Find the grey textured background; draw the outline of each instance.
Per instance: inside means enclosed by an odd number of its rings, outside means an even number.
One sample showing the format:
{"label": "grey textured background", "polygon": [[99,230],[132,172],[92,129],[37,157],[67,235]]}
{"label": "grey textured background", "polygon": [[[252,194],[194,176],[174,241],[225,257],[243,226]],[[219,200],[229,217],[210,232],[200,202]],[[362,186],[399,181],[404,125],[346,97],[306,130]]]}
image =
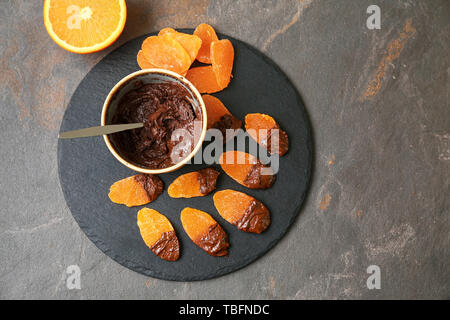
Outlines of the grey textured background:
{"label": "grey textured background", "polygon": [[[85,56],[72,54],[60,49],[48,36],[42,23],[42,2],[0,0],[0,126],[1,130],[0,177],[0,298],[143,298],[147,299],[172,298],[274,298],[278,299],[329,298],[450,298],[450,115],[450,2],[446,0],[419,1],[313,0],[293,1],[231,0],[128,1],[128,21],[123,34],[113,46],[102,52]],[[132,38],[165,27],[193,27],[202,22],[211,23],[221,32],[245,41],[266,53],[287,73],[300,92],[310,115],[315,137],[315,163],[312,187],[302,212],[287,236],[268,254],[247,268],[219,279],[195,283],[166,282],[145,277],[123,268],[108,258],[89,242],[74,221],[64,201],[57,175],[56,159],[57,133],[66,105],[81,79],[107,53]],[[366,29],[367,6],[378,3],[382,10],[382,30]],[[65,283],[67,266],[74,264],[81,267],[81,290],[68,290]],[[382,274],[381,290],[366,289],[367,267],[374,264],[380,266]]]}

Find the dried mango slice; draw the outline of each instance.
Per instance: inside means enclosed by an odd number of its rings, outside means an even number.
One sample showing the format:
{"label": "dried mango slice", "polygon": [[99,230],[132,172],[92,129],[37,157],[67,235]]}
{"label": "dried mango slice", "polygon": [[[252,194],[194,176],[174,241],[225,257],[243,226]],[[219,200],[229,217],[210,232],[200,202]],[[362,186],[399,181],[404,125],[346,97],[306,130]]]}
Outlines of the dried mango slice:
{"label": "dried mango slice", "polygon": [[184,229],[192,241],[199,247],[212,256],[223,256],[228,255],[227,247],[229,247],[228,236],[222,228],[208,213],[192,208],[186,208],[182,210],[180,218]]}
{"label": "dried mango slice", "polygon": [[158,36],[159,36],[169,33],[177,33],[177,31],[175,29],[168,27],[161,29],[159,33],[158,32]]}
{"label": "dried mango slice", "polygon": [[289,142],[288,137],[286,132],[282,130],[276,122],[271,116],[264,114],[254,113],[256,114],[248,114],[245,118],[245,127],[250,136],[259,144],[264,147],[272,154],[278,154],[282,156],[287,153],[289,146]]}
{"label": "dried mango slice", "polygon": [[170,38],[179,42],[189,55],[191,60],[191,65],[195,60],[196,58],[200,48],[202,44],[202,40],[197,36],[183,33],[175,32],[170,32],[163,34],[162,37]]}
{"label": "dried mango slice", "polygon": [[188,70],[186,77],[197,89],[201,93],[214,93],[218,92],[223,89],[218,85],[216,77],[211,66],[204,66],[202,67],[196,67]]}
{"label": "dried mango slice", "polygon": [[228,86],[230,81],[233,67],[234,59],[234,49],[232,44],[230,40],[225,39],[211,42],[211,55],[212,67],[217,79],[217,82],[220,88],[224,89]]}
{"label": "dried mango slice", "polygon": [[254,156],[244,152],[238,151],[226,151],[220,156],[219,162],[224,172],[237,182],[242,185],[252,189],[266,189],[271,187],[275,181],[275,176],[271,168],[264,165]]}
{"label": "dried mango slice", "polygon": [[153,65],[149,62],[146,59],[143,51],[141,49],[138,53],[137,58],[137,62],[140,68],[143,69],[148,69],[157,68],[157,67]]}
{"label": "dried mango slice", "polygon": [[223,136],[226,137],[226,129],[231,129],[236,130],[242,127],[242,121],[233,116],[221,101],[217,98],[213,96],[209,95],[203,95],[202,97],[204,101],[207,113],[207,128],[209,129],[214,128],[220,130]]}
{"label": "dried mango slice", "polygon": [[211,192],[216,189],[216,184],[218,177],[220,174],[219,172],[211,168],[207,168],[197,171],[182,175],[175,179],[168,189],[168,193],[170,197],[175,198],[187,198],[200,197],[205,196]]}
{"label": "dried mango slice", "polygon": [[215,31],[212,26],[205,23],[201,24],[195,29],[194,34],[201,38],[202,42],[202,45],[198,53],[197,58],[198,61],[207,64],[211,64],[211,42],[219,40]]}
{"label": "dried mango slice", "polygon": [[155,200],[163,191],[164,186],[162,180],[158,177],[154,175],[144,174],[141,174],[132,176],[116,182],[110,187],[109,197],[112,202],[119,204],[123,204],[129,207],[139,206],[147,204]]}
{"label": "dried mango slice", "polygon": [[[141,69],[145,69],[160,68],[158,67],[153,65],[147,61],[144,54],[142,50],[141,49],[138,53],[137,58],[138,65],[139,65]],[[178,74],[181,74],[182,76],[186,76],[187,72],[188,71],[180,73]]]}
{"label": "dried mango slice", "polygon": [[172,38],[164,36],[150,36],[142,43],[142,50],[147,61],[151,64],[163,69],[170,70],[180,74],[188,70],[191,64],[191,59],[188,53],[178,41]]}
{"label": "dried mango slice", "polygon": [[260,234],[267,229],[271,222],[269,210],[264,205],[262,202],[244,193],[232,190],[224,190],[215,193],[213,197],[215,206],[220,215],[227,221],[235,226],[240,230],[247,232]]}
{"label": "dried mango slice", "polygon": [[142,237],[147,246],[159,257],[164,260],[170,261],[174,261],[178,260],[180,251],[179,246],[179,242],[174,229],[169,220],[163,215],[157,211],[152,209],[144,208],[138,212],[137,219],[137,223]]}

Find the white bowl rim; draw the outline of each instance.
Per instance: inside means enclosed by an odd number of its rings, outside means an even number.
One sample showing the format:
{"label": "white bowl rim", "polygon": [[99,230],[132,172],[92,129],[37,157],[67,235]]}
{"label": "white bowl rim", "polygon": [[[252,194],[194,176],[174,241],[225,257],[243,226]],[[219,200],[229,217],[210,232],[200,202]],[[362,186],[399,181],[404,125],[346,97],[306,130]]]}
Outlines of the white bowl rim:
{"label": "white bowl rim", "polygon": [[181,161],[174,165],[163,169],[148,169],[137,166],[127,161],[116,151],[107,135],[102,136],[109,150],[118,161],[129,168],[139,173],[152,174],[161,174],[175,171],[182,167],[194,157],[201,148],[205,138],[207,129],[207,116],[205,104],[200,93],[191,82],[184,77],[174,72],[163,69],[154,68],[150,69],[145,69],[134,72],[121,79],[110,91],[103,105],[101,117],[101,125],[105,127],[107,112],[112,99],[118,90],[131,79],[141,75],[157,73],[158,74],[162,74],[176,79],[180,81],[188,87],[196,97],[200,105],[202,113],[202,132],[199,140],[191,153]]}

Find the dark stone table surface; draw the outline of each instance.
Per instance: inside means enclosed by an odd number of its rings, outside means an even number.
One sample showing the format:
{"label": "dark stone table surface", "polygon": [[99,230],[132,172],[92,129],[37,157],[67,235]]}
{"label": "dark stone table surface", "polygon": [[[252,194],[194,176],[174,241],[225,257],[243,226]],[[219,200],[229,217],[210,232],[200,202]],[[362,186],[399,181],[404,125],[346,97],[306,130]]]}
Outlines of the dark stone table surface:
{"label": "dark stone table surface", "polygon": [[[0,163],[0,204],[0,298],[86,298],[203,299],[254,298],[295,299],[450,298],[450,104],[450,2],[446,0],[419,1],[407,0],[271,0],[192,0],[148,1],[128,0],[128,20],[123,34],[114,45],[102,52],[88,55],[75,55],[60,49],[50,38],[42,24],[42,1],[0,0],[0,7]],[[169,26],[178,28],[193,27],[203,22],[211,23],[219,31],[247,42],[264,52],[282,68],[297,87],[308,110],[314,132],[315,162],[311,189],[300,215],[286,237],[269,253],[245,269],[214,280],[190,283],[168,282],[145,277],[120,266],[98,250],[79,229],[65,203],[58,180],[56,154],[58,129],[67,104],[76,87],[89,70],[109,52],[132,38]],[[81,272],[81,290],[69,290],[66,285],[69,265],[79,265]],[[381,29],[367,29],[368,7],[373,3],[381,7]],[[367,288],[367,267],[377,265],[381,273],[381,290]]]}

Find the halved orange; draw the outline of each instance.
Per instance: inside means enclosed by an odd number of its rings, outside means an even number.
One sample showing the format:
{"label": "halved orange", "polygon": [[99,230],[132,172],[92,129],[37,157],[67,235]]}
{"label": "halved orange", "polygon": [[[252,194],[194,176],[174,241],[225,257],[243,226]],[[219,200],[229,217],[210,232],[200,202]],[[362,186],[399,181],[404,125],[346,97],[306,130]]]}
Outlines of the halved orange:
{"label": "halved orange", "polygon": [[43,12],[45,26],[50,36],[58,45],[67,50],[76,53],[85,54],[99,51],[109,46],[119,37],[123,30],[125,25],[127,12],[125,0],[45,0]]}

